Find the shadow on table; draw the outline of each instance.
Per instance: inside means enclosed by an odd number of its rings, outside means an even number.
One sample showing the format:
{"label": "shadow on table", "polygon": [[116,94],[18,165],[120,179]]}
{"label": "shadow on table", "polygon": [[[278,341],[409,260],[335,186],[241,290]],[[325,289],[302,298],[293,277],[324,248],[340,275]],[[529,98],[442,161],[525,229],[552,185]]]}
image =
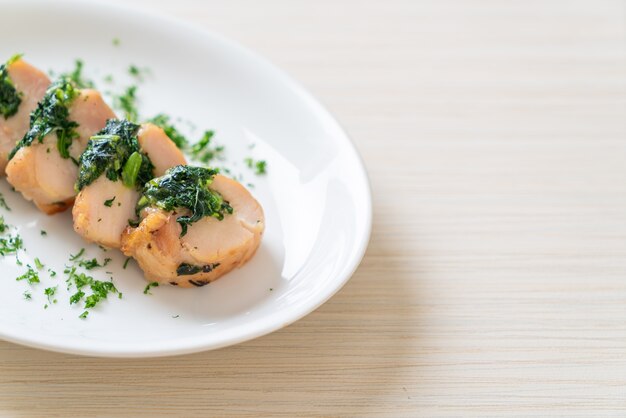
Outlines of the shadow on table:
{"label": "shadow on table", "polygon": [[382,229],[375,221],[370,247],[362,264],[348,284],[325,305],[304,319],[276,333],[239,345],[215,351],[168,358],[144,359],[99,359],[52,353],[20,347],[7,343],[0,344],[0,411],[7,411],[10,415],[37,414],[64,416],[68,414],[100,416],[115,413],[154,416],[163,413],[174,413],[180,416],[232,413],[238,415],[260,415],[281,412],[287,416],[310,413],[332,414],[338,411],[366,412],[381,404],[383,398],[410,399],[403,391],[403,379],[416,365],[411,363],[412,346],[421,340],[412,324],[419,320],[417,312],[420,297],[419,278],[402,264],[402,248],[393,248],[395,240],[381,240]]}

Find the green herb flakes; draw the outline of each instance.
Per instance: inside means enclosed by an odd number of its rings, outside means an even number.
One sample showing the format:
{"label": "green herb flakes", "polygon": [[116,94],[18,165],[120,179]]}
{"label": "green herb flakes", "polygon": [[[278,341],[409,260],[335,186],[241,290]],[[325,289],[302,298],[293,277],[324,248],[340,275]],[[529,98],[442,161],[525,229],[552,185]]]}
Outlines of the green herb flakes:
{"label": "green herb flakes", "polygon": [[82,257],[82,256],[85,252],[85,248],[81,248],[81,249],[78,253],[74,255],[70,255],[70,261],[75,261]]}
{"label": "green herb flakes", "polygon": [[113,102],[115,108],[124,112],[125,118],[132,122],[136,122],[138,120],[139,116],[136,93],[137,87],[135,86],[129,86],[124,92],[123,94],[114,97],[114,104]]}
{"label": "green herb flakes", "polygon": [[147,121],[163,129],[165,133],[175,144],[179,149],[185,149],[188,143],[187,138],[183,135],[180,132],[174,125],[170,123],[170,117],[164,114],[159,114]]}
{"label": "green herb flakes", "polygon": [[57,286],[53,287],[49,287],[44,290],[44,294],[45,294],[47,298],[49,303],[55,303],[57,302],[56,299],[52,300],[52,298],[55,294],[57,289]]}
{"label": "green herb flakes", "polygon": [[85,295],[85,294],[82,290],[78,290],[75,294],[71,295],[69,300],[70,304],[70,305],[77,304]]}
{"label": "green herb flakes", "polygon": [[79,260],[78,265],[88,270],[90,270],[101,266],[98,262],[96,258],[94,258],[90,260]]}
{"label": "green herb flakes", "polygon": [[23,248],[23,242],[19,234],[14,236],[10,236],[7,238],[0,238],[0,255],[4,256],[11,254],[17,254],[18,251]]}
{"label": "green herb flakes", "polygon": [[[77,290],[70,298],[70,305],[77,304],[84,299],[84,309],[91,309],[98,305],[101,301],[106,299],[110,293],[117,294],[121,300],[122,295],[111,281],[103,281],[97,280],[90,276],[84,273],[78,273],[76,265],[65,269],[65,274],[67,275],[68,291],[72,286]],[[88,295],[83,289],[89,287],[92,293]],[[87,260],[89,266],[96,259],[92,260]]]}
{"label": "green herb flakes", "polygon": [[205,131],[202,137],[198,142],[191,146],[190,151],[192,158],[206,164],[217,158],[221,158],[224,150],[224,146],[212,146],[211,141],[214,135],[214,131]]}
{"label": "green herb flakes", "polygon": [[128,73],[138,81],[141,82],[144,80],[144,76],[150,71],[147,69],[141,69],[135,65],[130,65],[128,69]]}
{"label": "green herb flakes", "polygon": [[8,211],[12,211],[6,202],[6,201],[3,195],[0,192],[0,207],[5,209]]}
{"label": "green herb flakes", "polygon": [[35,265],[38,270],[40,270],[44,268],[44,264],[42,263],[38,257],[37,256],[34,260]]}
{"label": "green herb flakes", "polygon": [[249,157],[244,159],[244,163],[248,166],[247,167],[254,170],[255,174],[260,175],[266,174],[267,170],[267,164],[265,160],[261,160],[255,161],[251,158]]}
{"label": "green herb flakes", "polygon": [[75,66],[73,72],[63,74],[63,76],[68,78],[79,88],[95,88],[93,81],[84,78],[83,72],[83,68],[84,64],[82,60],[78,59],[75,62]]}
{"label": "green herb flakes", "polygon": [[151,288],[158,287],[159,285],[159,283],[157,282],[152,282],[147,285],[146,286],[143,292],[145,294],[152,295],[152,293],[150,291]]}
{"label": "green herb flakes", "polygon": [[22,275],[17,277],[16,280],[19,281],[26,281],[31,285],[38,283],[40,283],[40,279],[37,271],[35,271],[32,267],[27,265],[27,269],[28,268],[27,272]]}

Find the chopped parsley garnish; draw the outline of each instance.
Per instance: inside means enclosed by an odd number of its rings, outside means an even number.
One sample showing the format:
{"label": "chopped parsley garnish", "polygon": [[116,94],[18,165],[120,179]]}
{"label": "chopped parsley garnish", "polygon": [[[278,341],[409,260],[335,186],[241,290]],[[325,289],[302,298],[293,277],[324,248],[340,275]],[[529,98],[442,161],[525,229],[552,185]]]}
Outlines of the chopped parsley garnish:
{"label": "chopped parsley garnish", "polygon": [[92,269],[106,266],[111,260],[111,258],[105,258],[102,264],[100,264],[96,258],[92,258],[94,259],[86,260],[82,260],[78,261],[78,266],[85,268],[87,270],[92,270]]}
{"label": "chopped parsley garnish", "polygon": [[192,146],[190,150],[192,154],[192,155],[197,156],[209,146],[211,140],[214,135],[214,131],[205,131],[202,138],[196,143]]}
{"label": "chopped parsley garnish", "polygon": [[49,86],[42,100],[37,106],[30,116],[30,129],[26,134],[17,144],[8,156],[10,160],[20,148],[29,146],[36,140],[41,143],[46,135],[56,132],[57,138],[57,149],[62,158],[70,158],[69,149],[71,142],[79,136],[74,129],[79,125],[75,122],[69,120],[69,107],[73,101],[79,94],[79,90],[73,81],[67,77],[62,77]]}
{"label": "chopped parsley garnish", "polygon": [[[112,282],[96,280],[92,277],[84,273],[77,273],[75,266],[65,269],[67,276],[68,289],[72,286],[76,287],[76,292],[70,298],[70,304],[78,304],[83,298],[85,302],[84,309],[90,309],[95,307],[98,303],[107,298],[110,293],[117,294],[120,299],[122,298],[122,293],[118,291],[118,290]],[[87,295],[83,289],[88,286],[93,294]]]}
{"label": "chopped parsley garnish", "polygon": [[224,150],[224,146],[211,146],[211,141],[214,135],[214,131],[205,131],[202,137],[198,142],[191,146],[190,150],[189,150],[193,158],[194,159],[206,164],[210,163],[213,160],[222,156]]}
{"label": "chopped parsley garnish", "polygon": [[79,259],[84,253],[85,252],[85,248],[81,248],[81,249],[78,253],[74,255],[70,255],[70,261],[75,261]]}
{"label": "chopped parsley garnish", "polygon": [[17,254],[18,251],[23,248],[23,241],[19,235],[11,236],[7,238],[0,238],[0,255],[4,256],[10,254]]}
{"label": "chopped parsley garnish", "polygon": [[128,69],[128,73],[138,81],[143,81],[144,75],[145,74],[149,72],[149,70],[147,69],[141,69],[135,65],[130,65]]}
{"label": "chopped parsley garnish", "polygon": [[[140,126],[125,120],[118,120],[112,119],[107,121],[106,127],[97,134],[91,137],[86,148],[79,161],[79,174],[75,189],[79,191],[94,181],[102,175],[106,175],[109,180],[114,181],[121,179],[126,187],[139,189],[153,177],[153,166],[147,155],[140,152],[140,147],[136,136]],[[106,200],[105,205],[109,206]]]}
{"label": "chopped parsley garnish", "polygon": [[75,62],[75,67],[73,71],[62,75],[66,77],[73,81],[75,85],[79,88],[94,88],[94,84],[93,81],[84,78],[82,71],[83,69],[83,61],[78,58]]}
{"label": "chopped parsley garnish", "polygon": [[0,66],[0,114],[3,116],[5,120],[16,114],[21,103],[21,98],[22,94],[18,92],[8,74],[8,67],[13,63],[21,58],[22,54],[17,54],[13,56],[6,62]]}
{"label": "chopped parsley garnish", "polygon": [[131,259],[131,257],[130,257],[126,258],[126,259],[123,265],[123,269],[126,269],[128,264]]}
{"label": "chopped parsley garnish", "polygon": [[56,299],[52,300],[51,298],[55,295],[57,289],[57,286],[45,288],[44,293],[47,297],[49,303],[56,303],[57,301]]}
{"label": "chopped parsley garnish", "polygon": [[96,258],[94,258],[90,260],[79,260],[78,265],[88,270],[90,270],[101,266],[98,262]]}
{"label": "chopped parsley garnish", "polygon": [[116,197],[115,195],[113,198],[109,199],[104,201],[104,205],[108,207],[111,207]]}
{"label": "chopped parsley garnish", "polygon": [[92,294],[85,299],[85,308],[87,309],[95,307],[99,302],[101,298],[100,296],[96,294]]}
{"label": "chopped parsley garnish", "polygon": [[0,207],[5,209],[9,211],[11,211],[10,207],[8,206],[4,197],[0,192]]}
{"label": "chopped parsley garnish", "polygon": [[84,319],[86,319],[89,314],[89,312],[88,311],[84,311],[80,316],[79,314],[79,318]]}
{"label": "chopped parsley garnish", "polygon": [[223,159],[224,150],[224,146],[216,145],[211,144],[214,135],[214,131],[208,130],[204,132],[200,140],[191,146],[188,140],[175,126],[168,115],[160,113],[148,121],[162,128],[166,134],[175,144],[179,148],[189,153],[193,160],[200,162],[204,164],[208,164],[215,159]]}
{"label": "chopped parsley garnish", "polygon": [[43,230],[41,230],[40,233],[41,236],[47,236],[47,231]]}
{"label": "chopped parsley garnish", "polygon": [[76,268],[74,265],[73,267],[64,269],[64,273],[68,275],[66,281],[68,284],[68,291],[72,284],[78,289],[82,288],[91,282],[93,279],[92,277],[88,276],[84,273],[76,273]]}
{"label": "chopped parsley garnish", "polygon": [[28,291],[24,291],[23,295],[25,300],[31,300],[32,298],[32,294]]}
{"label": "chopped parsley garnish", "polygon": [[203,265],[194,265],[183,263],[178,266],[177,271],[177,276],[186,275],[191,275],[199,273],[208,273],[212,271],[220,265],[220,263],[216,263]]}
{"label": "chopped parsley garnish", "polygon": [[260,175],[262,174],[266,174],[266,168],[267,164],[265,160],[260,160],[256,162],[256,174]]}
{"label": "chopped parsley garnish", "polygon": [[53,269],[48,268],[48,270],[47,270],[51,277],[55,277],[57,275],[56,271],[52,270]]}
{"label": "chopped parsley garnish", "polygon": [[91,289],[98,298],[97,301],[98,302],[102,300],[107,299],[109,293],[117,294],[118,298],[122,299],[123,295],[115,286],[112,281],[114,279],[110,278],[110,281],[104,281],[94,280],[94,283],[90,285]]}
{"label": "chopped parsley garnish", "polygon": [[34,270],[31,266],[27,266],[28,268],[27,272],[22,275],[17,277],[16,279],[17,281],[21,281],[25,280],[26,281],[30,284],[32,285],[38,283],[40,283],[40,279],[37,271]]}
{"label": "chopped parsley garnish", "polygon": [[253,169],[255,170],[255,174],[260,175],[266,174],[266,168],[267,164],[265,160],[261,160],[255,161],[251,158],[249,157],[244,159],[244,161],[248,167],[248,168]]}
{"label": "chopped parsley garnish", "polygon": [[78,303],[85,295],[85,293],[81,290],[80,290],[74,294],[70,297],[70,305],[72,305]]}
{"label": "chopped parsley garnish", "polygon": [[121,42],[119,38],[116,37],[112,39],[112,42],[113,46],[119,46]]}
{"label": "chopped parsley garnish", "polygon": [[35,265],[38,270],[40,270],[44,268],[44,264],[40,261],[38,257],[37,256],[34,260]]}
{"label": "chopped parsley garnish", "polygon": [[158,287],[159,285],[159,283],[157,282],[150,282],[145,288],[143,292],[145,294],[153,295],[152,294],[150,291],[150,289],[154,287]]}
{"label": "chopped parsley garnish", "polygon": [[188,142],[187,138],[183,135],[180,132],[174,125],[170,123],[170,117],[164,114],[159,114],[147,121],[163,129],[165,133],[175,144],[178,148],[183,149],[187,146]]}
{"label": "chopped parsley garnish", "polygon": [[181,215],[176,220],[182,227],[181,236],[185,235],[189,225],[207,216],[212,216],[219,220],[223,219],[225,214],[232,214],[233,208],[224,200],[220,194],[209,188],[213,178],[218,170],[199,167],[178,165],[167,170],[165,175],[151,180],[146,184],[142,196],[138,201],[136,210],[137,216],[144,207],[155,206],[166,211],[172,211],[183,208],[189,210],[190,214]]}
{"label": "chopped parsley garnish", "polygon": [[126,118],[132,122],[136,122],[138,120],[139,116],[136,93],[137,87],[135,86],[129,86],[124,92],[123,94],[114,97],[114,107],[124,112]]}

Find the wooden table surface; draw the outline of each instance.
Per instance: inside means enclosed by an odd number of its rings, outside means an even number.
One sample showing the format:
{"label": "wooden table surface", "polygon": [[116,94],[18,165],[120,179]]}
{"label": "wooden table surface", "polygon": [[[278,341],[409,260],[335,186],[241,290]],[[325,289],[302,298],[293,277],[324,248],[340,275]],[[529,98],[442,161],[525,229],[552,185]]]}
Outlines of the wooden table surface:
{"label": "wooden table surface", "polygon": [[45,352],[2,342],[0,346],[0,415],[5,416],[226,416],[581,416],[626,416],[626,3],[615,0],[514,0],[263,1],[125,1],[156,9],[224,34],[265,55],[304,84],[331,109],[351,134],[367,165],[371,178],[375,214],[371,242],[363,263],[344,289],[317,311],[280,332],[230,348],[174,358],[135,360],[94,359]]}

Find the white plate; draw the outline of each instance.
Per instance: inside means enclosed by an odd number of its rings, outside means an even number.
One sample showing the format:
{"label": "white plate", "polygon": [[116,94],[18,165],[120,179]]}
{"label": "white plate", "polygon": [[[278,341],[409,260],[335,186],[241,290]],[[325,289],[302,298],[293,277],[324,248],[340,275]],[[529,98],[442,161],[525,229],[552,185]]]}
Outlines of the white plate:
{"label": "white plate", "polygon": [[[234,43],[184,23],[136,10],[83,2],[41,2],[21,1],[3,2],[0,53],[3,60],[16,52],[24,52],[26,60],[45,70],[63,71],[71,68],[76,57],[84,60],[87,74],[99,81],[110,72],[121,87],[128,83],[127,69],[130,63],[152,71],[138,88],[144,116],[164,112],[216,131],[216,141],[226,145],[229,164],[256,186],[252,190],[266,212],[266,233],[258,253],[246,266],[203,288],[186,290],[172,287],[157,287],[151,296],[142,294],[146,283],[134,262],[122,270],[124,256],[111,250],[105,254],[114,259],[108,267],[92,273],[96,279],[107,280],[111,271],[116,285],[123,293],[123,299],[111,298],[92,310],[87,320],[78,319],[82,306],[69,306],[62,269],[70,254],[85,246],[89,255],[102,259],[105,255],[97,246],[85,244],[72,230],[70,213],[47,217],[10,190],[6,182],[0,180],[0,187],[13,211],[0,211],[9,223],[19,228],[27,250],[20,259],[32,264],[35,256],[60,274],[53,279],[42,273],[42,283],[32,287],[14,279],[26,270],[16,265],[12,255],[0,259],[2,274],[0,294],[0,338],[39,348],[86,355],[127,357],[172,355],[218,348],[254,338],[284,327],[316,309],[344,285],[358,265],[367,246],[371,224],[371,197],[365,170],[350,140],[329,113],[296,83],[265,60]],[[255,177],[241,162],[247,156],[268,161],[268,175]],[[58,284],[58,302],[45,309],[44,288]],[[29,288],[34,298],[27,302],[22,295]],[[108,85],[98,82],[98,87],[105,91]],[[120,40],[119,47],[113,44],[114,37]]]}

